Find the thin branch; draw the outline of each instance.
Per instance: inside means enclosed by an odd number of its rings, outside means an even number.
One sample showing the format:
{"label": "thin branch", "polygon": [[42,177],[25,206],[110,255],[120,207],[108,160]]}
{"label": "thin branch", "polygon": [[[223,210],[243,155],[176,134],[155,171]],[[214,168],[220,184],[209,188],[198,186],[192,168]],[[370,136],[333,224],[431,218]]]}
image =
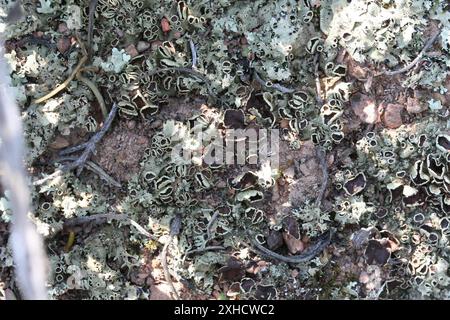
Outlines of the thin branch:
{"label": "thin branch", "polygon": [[314,58],[314,73],[315,77],[316,93],[316,100],[319,105],[321,105],[323,104],[321,87],[319,75],[319,53],[316,53],[316,55]]}
{"label": "thin branch", "polygon": [[96,133],[86,142],[78,146],[72,147],[61,151],[59,155],[65,155],[73,153],[79,151],[84,150],[80,156],[74,161],[70,163],[65,165],[60,169],[59,169],[49,176],[34,182],[33,185],[41,185],[47,181],[54,179],[76,168],[77,170],[76,174],[79,176],[89,158],[95,150],[97,144],[103,137],[106,133],[110,127],[117,113],[118,106],[114,103],[101,129]]}
{"label": "thin branch", "polygon": [[427,50],[430,48],[440,34],[440,28],[436,33],[435,32],[431,38],[430,38],[421,51],[415,59],[404,67],[400,69],[392,71],[383,71],[379,73],[374,75],[375,76],[380,76],[384,74],[391,76],[406,72],[413,68],[422,58]]}
{"label": "thin branch", "polygon": [[259,243],[250,235],[249,235],[252,245],[256,248],[256,252],[263,255],[273,259],[288,263],[299,263],[306,262],[310,260],[319,254],[328,246],[331,241],[331,231],[328,231],[318,237],[317,241],[311,246],[307,250],[306,252],[299,255],[289,256],[284,256],[270,250],[263,246]]}
{"label": "thin branch", "polygon": [[76,78],[90,88],[97,100],[99,104],[101,111],[103,115],[104,119],[106,119],[108,115],[108,113],[103,97],[94,82],[84,77],[81,73],[81,69],[76,76]]}
{"label": "thin branch", "polygon": [[328,170],[325,151],[323,151],[319,148],[316,149],[316,154],[319,159],[320,164],[322,172],[322,184],[315,202],[316,207],[320,207],[324,195],[327,187],[329,175],[328,174]]}
{"label": "thin branch", "polygon": [[208,223],[207,228],[207,236],[208,242],[211,238],[211,230],[214,223],[217,219],[219,215],[219,211],[216,211],[213,215]]}
{"label": "thin branch", "polygon": [[197,61],[197,52],[195,46],[195,45],[192,40],[193,39],[189,39],[189,43],[191,52],[192,62],[192,69],[196,69]]}
{"label": "thin branch", "polygon": [[90,0],[89,7],[89,12],[88,31],[88,42],[87,47],[88,45],[88,57],[90,58],[92,55],[92,49],[93,29],[95,16],[95,12],[98,1],[99,0]]}
{"label": "thin branch", "polygon": [[[86,162],[85,167],[89,170],[95,173],[102,179],[109,183],[111,185],[120,188],[122,187],[122,185],[112,177],[108,174],[98,165],[94,162],[89,160],[87,161]],[[72,156],[64,156],[66,157],[61,157],[52,162],[76,161],[78,157]]]}
{"label": "thin branch", "polygon": [[99,214],[88,216],[79,217],[68,220],[64,222],[63,227],[64,230],[69,230],[77,226],[89,223],[93,223],[94,225],[98,225],[103,223],[109,220],[123,220],[128,222],[137,229],[140,233],[149,238],[159,243],[159,240],[154,236],[147,231],[135,221],[126,214],[105,213],[107,214]]}
{"label": "thin branch", "polygon": [[10,191],[9,201],[10,200],[13,214],[10,238],[15,266],[15,274],[21,291],[25,299],[48,299],[45,285],[47,277],[47,261],[42,240],[35,227],[28,216],[30,212],[30,196],[27,181],[27,176],[23,161],[25,153],[24,149],[23,133],[19,110],[11,94],[10,79],[6,71],[8,69],[4,57],[5,52],[2,39],[0,39],[0,139],[1,143],[0,166],[3,172],[1,179],[5,188]]}
{"label": "thin branch", "polygon": [[166,281],[169,285],[174,295],[176,300],[180,300],[180,298],[173,284],[167,264],[167,252],[170,245],[171,244],[174,237],[179,234],[181,227],[181,216],[177,214],[174,218],[171,223],[169,238],[169,239],[164,246],[161,255],[161,261],[165,276]]}

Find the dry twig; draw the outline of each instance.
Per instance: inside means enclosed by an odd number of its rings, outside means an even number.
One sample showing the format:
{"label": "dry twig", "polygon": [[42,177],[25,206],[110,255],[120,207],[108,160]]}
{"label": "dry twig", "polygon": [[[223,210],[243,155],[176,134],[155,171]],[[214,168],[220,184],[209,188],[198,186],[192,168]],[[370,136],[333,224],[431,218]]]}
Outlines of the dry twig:
{"label": "dry twig", "polygon": [[161,255],[161,260],[166,280],[170,286],[176,300],[180,300],[180,298],[173,284],[169,271],[167,264],[167,252],[169,247],[172,242],[173,238],[180,233],[181,227],[181,216],[177,214],[172,221],[171,224],[170,228],[169,239],[164,246]]}
{"label": "dry twig", "polygon": [[316,94],[316,99],[317,103],[321,106],[323,104],[321,87],[319,75],[319,55],[318,52],[314,58],[314,72],[315,76]]}
{"label": "dry twig", "polygon": [[92,44],[93,34],[93,30],[95,15],[96,5],[97,7],[98,0],[90,0],[89,7],[89,11],[88,30],[88,57],[91,58],[92,54]]}
{"label": "dry twig", "polygon": [[87,60],[88,58],[87,56],[83,56],[68,78],[61,84],[59,85],[47,94],[42,97],[37,99],[32,102],[36,104],[42,103],[51,98],[61,91],[66,88],[69,84],[75,77],[79,71],[83,66]]}
{"label": "dry twig", "polygon": [[436,31],[428,41],[420,52],[415,59],[404,67],[397,70],[391,71],[383,71],[374,75],[375,76],[380,76],[384,74],[390,76],[391,76],[406,72],[413,68],[422,58],[427,50],[428,50],[440,34],[440,30]]}
{"label": "dry twig", "polygon": [[10,238],[15,266],[15,273],[24,299],[47,299],[47,294],[45,286],[47,275],[47,263],[42,239],[28,216],[30,209],[30,196],[27,181],[26,171],[23,164],[24,150],[23,134],[19,111],[13,96],[11,95],[10,80],[9,76],[6,72],[8,68],[4,59],[4,50],[3,41],[0,39],[0,144],[1,148],[0,157],[0,163],[3,173],[1,177],[4,187],[10,191],[10,200],[13,214]]}
{"label": "dry twig", "polygon": [[197,64],[197,52],[195,46],[195,45],[192,40],[193,39],[189,39],[189,43],[191,52],[192,62],[192,69],[195,69]]}
{"label": "dry twig", "polygon": [[320,207],[321,203],[327,187],[329,175],[328,174],[328,168],[327,164],[325,151],[324,151],[317,147],[316,152],[317,156],[319,159],[320,164],[322,171],[322,184],[315,202],[316,207]]}
{"label": "dry twig", "polygon": [[303,253],[299,255],[291,256],[284,256],[268,249],[256,241],[249,233],[249,237],[253,246],[257,250],[251,249],[256,251],[256,253],[261,254],[270,258],[280,261],[288,263],[300,263],[305,262],[310,260],[322,252],[325,247],[328,246],[331,241],[332,231],[328,231],[318,237],[317,241],[312,245]]}
{"label": "dry twig", "polygon": [[52,174],[42,179],[38,180],[33,183],[35,185],[41,185],[47,181],[58,177],[74,169],[78,169],[76,173],[79,176],[84,167],[86,162],[95,150],[97,143],[101,140],[108,130],[112,123],[115,117],[118,108],[117,104],[113,104],[110,112],[101,129],[95,134],[86,142],[74,147],[71,147],[61,151],[60,154],[61,156],[71,154],[78,151],[84,150],[80,156],[74,161],[70,163],[65,165],[60,169],[56,171]]}
{"label": "dry twig", "polygon": [[93,223],[94,225],[98,225],[103,223],[108,220],[123,220],[128,222],[137,229],[140,233],[149,238],[159,243],[159,240],[154,236],[147,231],[135,221],[125,214],[106,213],[108,214],[99,214],[88,216],[79,217],[68,220],[64,222],[63,227],[64,230],[70,230],[77,226],[89,223]]}

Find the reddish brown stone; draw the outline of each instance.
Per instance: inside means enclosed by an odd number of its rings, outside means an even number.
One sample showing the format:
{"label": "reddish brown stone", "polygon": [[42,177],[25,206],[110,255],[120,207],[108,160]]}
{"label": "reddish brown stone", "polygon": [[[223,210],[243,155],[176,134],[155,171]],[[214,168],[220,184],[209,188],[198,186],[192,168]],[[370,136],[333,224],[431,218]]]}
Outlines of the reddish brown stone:
{"label": "reddish brown stone", "polygon": [[427,109],[427,105],[425,103],[421,103],[418,98],[414,98],[408,97],[407,100],[406,105],[406,109],[408,113],[413,114],[420,113],[426,110]]}
{"label": "reddish brown stone", "polygon": [[383,122],[386,127],[391,129],[395,129],[399,127],[403,124],[402,120],[401,113],[404,108],[404,106],[400,104],[387,104],[384,111],[383,118]]}

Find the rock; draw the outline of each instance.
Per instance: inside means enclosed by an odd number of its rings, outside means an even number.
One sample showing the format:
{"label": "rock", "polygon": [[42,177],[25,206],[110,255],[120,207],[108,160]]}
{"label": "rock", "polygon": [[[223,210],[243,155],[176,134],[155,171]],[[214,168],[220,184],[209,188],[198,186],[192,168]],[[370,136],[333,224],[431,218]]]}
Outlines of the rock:
{"label": "rock", "polygon": [[135,46],[133,45],[135,44],[132,44],[128,45],[125,49],[125,50],[132,58],[136,57],[139,53]]}
{"label": "rock", "polygon": [[408,97],[407,99],[406,108],[407,112],[411,114],[421,113],[422,112],[427,110],[427,105],[424,103],[420,103],[419,99],[418,98],[414,98]]}
{"label": "rock", "polygon": [[148,49],[149,47],[150,49],[150,43],[143,41],[139,41],[136,48],[138,49],[136,50],[140,53]]}
{"label": "rock", "polygon": [[67,33],[69,30],[66,23],[64,22],[63,22],[59,24],[58,27],[57,31],[60,33],[64,34],[68,34]]}
{"label": "rock", "polygon": [[53,142],[49,145],[50,148],[55,149],[60,149],[65,148],[69,146],[69,141],[63,137],[61,136],[57,136]]}
{"label": "rock", "polygon": [[71,44],[71,42],[69,38],[64,36],[62,37],[61,37],[57,40],[57,44],[56,45],[59,52],[63,54],[70,48]]}
{"label": "rock", "polygon": [[152,41],[150,45],[151,46],[151,50],[154,51],[156,51],[161,44],[162,46],[162,41],[158,40],[154,40],[156,41]]}
{"label": "rock", "polygon": [[351,106],[353,111],[358,117],[361,121],[366,123],[373,124],[379,122],[380,115],[374,98],[360,93],[357,93],[351,96]]}
{"label": "rock", "polygon": [[386,105],[383,116],[383,122],[386,127],[391,129],[395,129],[399,127],[403,124],[402,120],[401,113],[404,108],[404,106],[400,104],[392,104],[392,103]]}
{"label": "rock", "polygon": [[240,261],[233,257],[230,257],[225,266],[221,267],[218,271],[221,275],[221,279],[236,282],[236,281],[240,281],[245,275],[245,269],[243,265]]}
{"label": "rock", "polygon": [[387,248],[386,243],[387,242],[383,239],[379,240],[369,240],[368,244],[365,251],[365,256],[368,264],[372,264],[385,265],[388,261],[391,255],[391,251]]}
{"label": "rock", "polygon": [[157,129],[161,127],[162,127],[163,123],[161,120],[158,119],[154,121],[150,124],[150,128],[153,129]]}
{"label": "rock", "polygon": [[161,27],[163,32],[166,33],[170,31],[171,29],[169,21],[166,17],[163,17],[161,20]]}
{"label": "rock", "polygon": [[245,126],[245,116],[243,111],[241,110],[227,109],[225,111],[223,123],[224,123],[225,127],[235,129],[243,129]]}
{"label": "rock", "polygon": [[[171,300],[171,288],[169,284],[165,283],[160,283],[162,284],[155,285],[151,287],[150,288],[150,295],[149,300]],[[175,282],[174,285],[176,286]]]}
{"label": "rock", "polygon": [[357,79],[366,79],[367,77],[367,70],[366,70],[362,67],[355,61],[349,56],[347,63],[347,70],[348,75]]}
{"label": "rock", "polygon": [[130,120],[126,122],[127,128],[131,130],[135,129],[136,125],[136,121],[134,120]]}
{"label": "rock", "polygon": [[281,232],[273,230],[272,229],[266,239],[267,245],[267,247],[271,250],[275,250],[279,248],[283,245],[283,236]]}

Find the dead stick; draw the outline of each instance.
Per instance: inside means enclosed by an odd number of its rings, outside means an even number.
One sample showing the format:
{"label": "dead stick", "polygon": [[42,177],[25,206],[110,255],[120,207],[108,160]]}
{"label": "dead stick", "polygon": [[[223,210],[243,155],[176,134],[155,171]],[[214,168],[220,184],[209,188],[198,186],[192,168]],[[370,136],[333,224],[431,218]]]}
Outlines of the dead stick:
{"label": "dead stick", "polygon": [[320,207],[323,197],[327,187],[329,175],[328,174],[328,169],[326,161],[326,156],[325,151],[322,151],[319,147],[316,151],[317,157],[319,158],[320,164],[322,171],[322,184],[315,202],[316,207]]}
{"label": "dead stick", "polygon": [[374,75],[375,76],[379,76],[385,74],[389,76],[391,76],[406,72],[411,69],[421,60],[425,53],[431,46],[440,34],[440,28],[429,40],[415,59],[410,63],[404,67],[400,69],[392,71],[384,71]]}

